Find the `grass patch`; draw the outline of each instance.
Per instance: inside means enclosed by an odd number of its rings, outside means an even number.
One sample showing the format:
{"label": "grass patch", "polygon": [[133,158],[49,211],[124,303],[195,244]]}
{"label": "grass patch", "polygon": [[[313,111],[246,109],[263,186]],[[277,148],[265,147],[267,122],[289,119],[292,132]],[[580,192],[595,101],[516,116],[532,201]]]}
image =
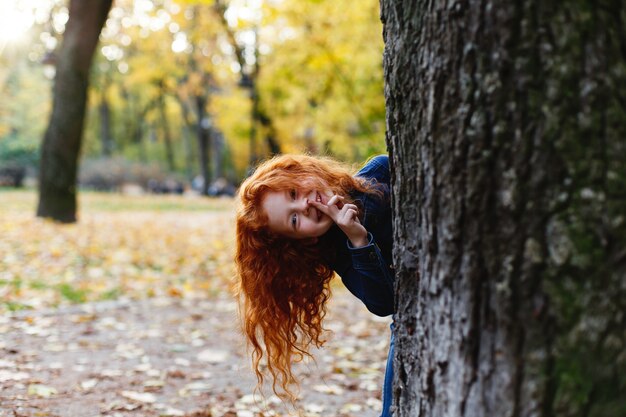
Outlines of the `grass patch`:
{"label": "grass patch", "polygon": [[101,301],[114,300],[118,298],[122,295],[122,292],[120,288],[115,288],[102,293],[97,299]]}
{"label": "grass patch", "polygon": [[32,307],[22,303],[11,301],[6,301],[2,303],[2,304],[6,310],[13,312],[27,310],[32,310]]}
{"label": "grass patch", "polygon": [[[224,211],[233,209],[233,200],[229,198],[216,198],[195,196],[163,195],[153,195],[129,196],[120,194],[89,191],[79,191],[78,198],[78,215],[82,212],[104,212],[137,211],[164,212],[181,211],[185,212],[204,211]],[[35,214],[38,196],[36,189],[19,189],[0,187],[0,212],[31,212]]]}
{"label": "grass patch", "polygon": [[38,290],[42,290],[46,289],[50,287],[46,282],[40,280],[36,280],[29,283],[29,287],[32,289]]}
{"label": "grass patch", "polygon": [[69,301],[73,303],[84,303],[87,299],[88,291],[80,289],[77,289],[66,283],[58,285],[58,288],[62,296]]}

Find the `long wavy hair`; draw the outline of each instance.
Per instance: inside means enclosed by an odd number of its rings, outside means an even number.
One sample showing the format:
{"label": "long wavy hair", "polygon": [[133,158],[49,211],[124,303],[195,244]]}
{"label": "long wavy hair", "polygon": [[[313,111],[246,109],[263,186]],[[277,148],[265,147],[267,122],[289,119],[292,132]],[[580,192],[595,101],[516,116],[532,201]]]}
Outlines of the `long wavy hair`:
{"label": "long wavy hair", "polygon": [[312,345],[319,347],[324,343],[322,322],[326,312],[326,303],[330,296],[330,281],[334,273],[323,256],[321,245],[309,239],[302,240],[281,236],[267,229],[268,219],[262,208],[262,201],[267,192],[296,189],[308,192],[312,190],[331,190],[336,194],[347,196],[354,191],[377,193],[366,180],[355,178],[347,167],[330,158],[301,155],[280,155],[262,163],[249,178],[244,181],[238,192],[238,206],[236,218],[236,261],[238,278],[236,290],[240,300],[240,308],[243,330],[252,349],[252,362],[258,381],[258,387],[262,386],[264,379],[262,360],[265,354],[267,369],[272,379],[272,390],[281,398],[294,401],[295,396],[289,386],[298,384],[291,370],[291,364],[309,356],[309,350]]}

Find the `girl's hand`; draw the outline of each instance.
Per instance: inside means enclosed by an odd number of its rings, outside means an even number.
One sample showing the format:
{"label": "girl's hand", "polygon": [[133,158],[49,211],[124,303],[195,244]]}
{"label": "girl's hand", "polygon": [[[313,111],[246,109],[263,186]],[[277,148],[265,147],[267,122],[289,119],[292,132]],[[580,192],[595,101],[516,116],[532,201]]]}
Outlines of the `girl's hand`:
{"label": "girl's hand", "polygon": [[358,212],[357,206],[353,204],[343,204],[344,197],[337,195],[333,195],[326,204],[315,201],[310,201],[308,203],[324,214],[330,217],[340,228],[344,232],[355,248],[364,246],[368,244],[367,232],[357,216]]}

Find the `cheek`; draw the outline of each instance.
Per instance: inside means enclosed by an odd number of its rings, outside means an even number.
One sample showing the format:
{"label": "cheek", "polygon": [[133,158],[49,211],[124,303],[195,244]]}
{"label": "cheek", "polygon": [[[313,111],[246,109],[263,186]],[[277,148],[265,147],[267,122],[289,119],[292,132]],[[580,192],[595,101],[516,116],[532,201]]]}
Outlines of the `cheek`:
{"label": "cheek", "polygon": [[320,223],[321,227],[324,228],[328,229],[333,224],[333,220],[329,217],[328,216],[324,216]]}

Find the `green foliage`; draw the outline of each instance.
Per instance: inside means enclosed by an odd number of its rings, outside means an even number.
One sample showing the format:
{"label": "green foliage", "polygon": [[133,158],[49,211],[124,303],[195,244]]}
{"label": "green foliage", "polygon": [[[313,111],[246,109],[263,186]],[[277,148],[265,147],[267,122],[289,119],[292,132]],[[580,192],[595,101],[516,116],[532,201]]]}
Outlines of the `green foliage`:
{"label": "green foliage", "polygon": [[73,303],[84,303],[86,300],[89,292],[83,289],[78,289],[69,284],[65,283],[59,285],[58,288],[60,293],[64,298]]}
{"label": "green foliage", "polygon": [[0,93],[3,98],[0,104],[0,166],[6,166],[35,167],[39,160],[39,145],[45,129],[45,118],[41,116],[47,114],[50,104],[48,99],[50,87],[41,70],[27,61],[19,59],[15,66],[11,68],[4,84],[0,84]]}
{"label": "green foliage", "polygon": [[289,150],[295,151],[330,152],[346,160],[359,161],[374,153],[384,152],[384,108],[381,58],[383,47],[377,0],[360,2],[358,6],[347,9],[340,3],[328,0],[312,2],[282,2],[267,7],[266,18],[268,28],[275,33],[271,44],[272,54],[268,56],[261,75],[261,96],[265,99],[264,103],[275,115],[279,130],[284,134],[283,141]]}
{"label": "green foliage", "polygon": [[122,294],[122,290],[117,287],[110,290],[106,291],[99,296],[98,299],[102,301],[111,300],[115,300],[119,298]]}
{"label": "green foliage", "polygon": [[7,310],[13,312],[17,311],[30,310],[33,308],[23,303],[22,303],[10,301],[5,301],[2,303]]}
{"label": "green foliage", "polygon": [[28,138],[21,138],[16,135],[10,135],[0,140],[0,166],[9,164],[23,166],[35,166],[38,164],[39,156],[39,141]]}

